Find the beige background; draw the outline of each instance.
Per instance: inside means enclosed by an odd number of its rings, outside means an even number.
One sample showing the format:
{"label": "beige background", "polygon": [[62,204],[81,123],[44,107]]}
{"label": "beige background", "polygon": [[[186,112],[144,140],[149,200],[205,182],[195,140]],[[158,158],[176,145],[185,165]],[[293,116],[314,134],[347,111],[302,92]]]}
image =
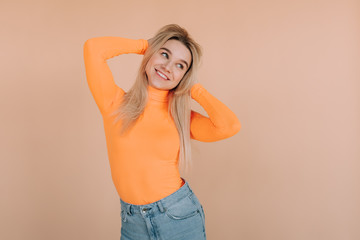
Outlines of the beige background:
{"label": "beige background", "polygon": [[[236,113],[242,124],[242,130],[234,137],[214,143],[194,142],[194,168],[186,177],[205,208],[208,240],[360,240],[360,150],[360,98],[360,3],[355,0],[315,0],[171,1],[167,0],[145,1],[38,1],[0,1],[1,35],[0,138],[0,239],[62,240],[67,239],[120,239],[120,203],[111,179],[101,116],[87,86],[83,61],[83,44],[89,38],[99,36],[117,36],[148,39],[162,26],[169,23],[177,23],[186,28],[203,47],[205,53],[199,77],[202,84]],[[127,90],[131,86],[141,58],[135,55],[118,56],[108,61],[118,85]]]}

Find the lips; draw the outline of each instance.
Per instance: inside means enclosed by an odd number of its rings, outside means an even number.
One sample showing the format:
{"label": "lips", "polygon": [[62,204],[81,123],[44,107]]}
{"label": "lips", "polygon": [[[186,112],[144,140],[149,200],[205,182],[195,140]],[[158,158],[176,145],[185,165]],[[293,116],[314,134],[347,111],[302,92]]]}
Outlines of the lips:
{"label": "lips", "polygon": [[169,80],[169,78],[162,72],[156,69],[155,70],[156,72],[158,76],[159,76],[165,80]]}

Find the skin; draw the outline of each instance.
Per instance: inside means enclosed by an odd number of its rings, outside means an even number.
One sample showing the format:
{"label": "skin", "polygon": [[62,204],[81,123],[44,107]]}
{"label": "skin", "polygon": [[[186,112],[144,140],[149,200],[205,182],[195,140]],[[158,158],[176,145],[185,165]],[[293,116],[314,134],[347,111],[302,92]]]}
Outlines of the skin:
{"label": "skin", "polygon": [[[166,42],[157,52],[153,54],[146,66],[145,70],[148,80],[149,85],[157,89],[164,90],[168,90],[172,89],[177,86],[187,71],[190,66],[191,62],[191,53],[187,47],[181,42],[175,39],[171,39]],[[165,75],[166,79],[163,78]]]}

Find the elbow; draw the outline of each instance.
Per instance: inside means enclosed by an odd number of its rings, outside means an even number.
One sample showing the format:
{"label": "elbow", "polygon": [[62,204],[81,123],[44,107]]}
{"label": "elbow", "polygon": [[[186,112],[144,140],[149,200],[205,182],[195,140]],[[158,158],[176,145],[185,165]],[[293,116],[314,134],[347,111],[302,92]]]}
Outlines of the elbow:
{"label": "elbow", "polygon": [[95,51],[93,50],[97,47],[96,38],[89,38],[91,39],[87,39],[84,44],[83,47],[84,52],[86,52]]}
{"label": "elbow", "polygon": [[89,50],[88,51],[89,47],[89,39],[86,41],[85,42],[83,46],[83,54],[86,55],[87,54]]}
{"label": "elbow", "polygon": [[228,132],[229,137],[234,135],[238,133],[240,130],[242,126],[241,125],[240,121],[237,119],[238,120],[233,123],[229,125]]}
{"label": "elbow", "polygon": [[239,120],[229,123],[226,128],[224,128],[219,132],[218,132],[220,139],[224,139],[229,138],[233,136],[239,132],[241,128],[241,124]]}
{"label": "elbow", "polygon": [[83,46],[84,51],[86,51],[90,48],[89,44],[90,46],[92,42],[93,42],[91,38],[87,40],[86,40]]}
{"label": "elbow", "polygon": [[241,128],[241,124],[239,120],[238,120],[233,124],[232,129],[233,133],[234,131],[234,135],[239,132]]}

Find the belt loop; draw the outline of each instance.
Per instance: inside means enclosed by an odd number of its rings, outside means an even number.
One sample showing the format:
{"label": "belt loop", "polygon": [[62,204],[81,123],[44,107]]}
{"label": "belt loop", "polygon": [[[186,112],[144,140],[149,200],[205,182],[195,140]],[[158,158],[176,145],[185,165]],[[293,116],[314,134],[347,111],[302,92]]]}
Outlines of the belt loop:
{"label": "belt loop", "polygon": [[161,213],[165,212],[165,209],[161,201],[157,201],[159,202],[157,204]]}
{"label": "belt loop", "polygon": [[129,204],[127,204],[127,213],[131,216],[132,215],[131,210],[131,205]]}

